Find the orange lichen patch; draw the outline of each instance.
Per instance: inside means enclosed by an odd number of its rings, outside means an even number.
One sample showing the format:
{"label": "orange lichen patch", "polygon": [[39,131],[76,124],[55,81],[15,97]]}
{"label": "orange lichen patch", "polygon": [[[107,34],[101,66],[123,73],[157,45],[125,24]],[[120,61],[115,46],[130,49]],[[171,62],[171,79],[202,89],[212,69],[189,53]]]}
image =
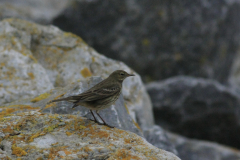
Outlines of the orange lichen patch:
{"label": "orange lichen patch", "polygon": [[5,133],[10,133],[10,134],[14,133],[14,132],[13,128],[9,125],[5,128],[2,128],[2,132]]}
{"label": "orange lichen patch", "polygon": [[1,64],[0,62],[0,67],[6,66],[5,65],[5,63],[3,61]]}
{"label": "orange lichen patch", "polygon": [[86,127],[89,129],[87,130],[85,130],[81,133],[83,133],[82,136],[87,136],[91,138],[97,138],[95,137],[102,138],[106,138],[110,137],[110,136],[109,132],[102,130],[97,129],[91,125],[90,125]]}
{"label": "orange lichen patch", "polygon": [[81,73],[84,78],[89,77],[92,75],[91,71],[87,68],[83,68],[85,69],[82,69],[80,73]]}
{"label": "orange lichen patch", "polygon": [[32,72],[28,72],[28,76],[32,79],[36,78],[35,77],[33,73]]}
{"label": "orange lichen patch", "polygon": [[133,120],[134,125],[140,130],[142,131],[140,127],[137,122],[136,122]]}
{"label": "orange lichen patch", "polygon": [[92,57],[92,62],[95,62],[95,57]]}
{"label": "orange lichen patch", "polygon": [[56,146],[58,147],[54,147],[50,148],[50,152],[48,158],[49,159],[53,159],[57,157],[55,156],[59,156],[58,152],[61,151],[65,150],[68,146]]}
{"label": "orange lichen patch", "polygon": [[123,149],[119,149],[113,154],[112,154],[111,158],[108,159],[114,160],[112,159],[117,160],[138,160],[139,158],[138,156],[132,155],[132,154],[130,150]]}
{"label": "orange lichen patch", "polygon": [[13,144],[11,148],[12,148],[12,154],[16,155],[18,157],[24,156],[28,153],[25,151],[21,148],[16,146],[16,144]]}
{"label": "orange lichen patch", "polygon": [[33,142],[34,139],[40,136],[42,136],[46,134],[47,133],[41,132],[37,132],[39,133],[34,134],[31,136],[27,138],[27,142]]}
{"label": "orange lichen patch", "polygon": [[126,104],[124,104],[124,106],[126,109],[128,114],[130,114],[129,110]]}
{"label": "orange lichen patch", "polygon": [[3,107],[1,112],[0,113],[0,118],[2,118],[8,115],[17,111],[26,109],[29,110],[34,110],[39,109],[35,107],[35,108],[28,105],[10,105],[12,106]]}
{"label": "orange lichen patch", "polygon": [[67,136],[69,136],[73,134],[75,133],[73,132],[74,133],[70,132],[65,132]]}
{"label": "orange lichen patch", "polygon": [[52,94],[46,93],[44,93],[40,95],[31,100],[31,102],[33,102],[34,103],[47,98]]}
{"label": "orange lichen patch", "polygon": [[36,58],[32,55],[31,54],[27,56],[29,56],[29,58],[31,58],[36,64],[38,62]]}

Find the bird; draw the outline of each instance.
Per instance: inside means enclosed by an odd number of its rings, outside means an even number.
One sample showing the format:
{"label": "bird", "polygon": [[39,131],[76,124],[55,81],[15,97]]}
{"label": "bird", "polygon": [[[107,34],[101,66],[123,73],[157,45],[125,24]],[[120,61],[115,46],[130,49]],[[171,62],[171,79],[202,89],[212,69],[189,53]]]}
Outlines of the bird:
{"label": "bird", "polygon": [[[105,125],[111,128],[115,128],[114,127],[106,123],[103,118],[99,115],[99,111],[106,108],[110,107],[119,97],[121,93],[123,80],[127,78],[127,77],[134,76],[136,75],[130,74],[122,70],[117,70],[115,71],[109,75],[109,77],[94,86],[88,90],[82,93],[64,98],[53,100],[48,103],[63,101],[66,101],[74,103],[73,107],[71,108],[74,108],[80,105],[85,107],[89,109],[93,117],[95,122],[102,125]],[[100,117],[103,122],[104,123],[100,123],[96,118],[93,112],[93,109],[99,117]]]}

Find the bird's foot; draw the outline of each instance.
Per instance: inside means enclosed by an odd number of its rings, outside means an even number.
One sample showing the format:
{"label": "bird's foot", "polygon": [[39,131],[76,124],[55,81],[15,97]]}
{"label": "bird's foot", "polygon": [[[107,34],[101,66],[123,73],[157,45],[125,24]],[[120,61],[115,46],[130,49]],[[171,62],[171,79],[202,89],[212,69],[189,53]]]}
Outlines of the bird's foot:
{"label": "bird's foot", "polygon": [[89,120],[93,121],[98,124],[101,125],[105,125],[111,128],[114,128],[114,126],[112,126],[106,123],[100,123],[99,121],[90,119]]}
{"label": "bird's foot", "polygon": [[105,125],[109,127],[110,128],[114,128],[114,126],[112,126],[106,123],[101,124],[104,125]]}

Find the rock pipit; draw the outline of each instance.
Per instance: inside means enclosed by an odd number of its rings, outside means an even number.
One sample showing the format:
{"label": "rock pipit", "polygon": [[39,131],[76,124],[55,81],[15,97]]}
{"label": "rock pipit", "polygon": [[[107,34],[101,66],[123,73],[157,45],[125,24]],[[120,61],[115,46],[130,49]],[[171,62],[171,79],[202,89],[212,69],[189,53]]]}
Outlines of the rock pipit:
{"label": "rock pipit", "polygon": [[112,128],[114,128],[113,127],[107,124],[99,114],[98,112],[101,110],[111,106],[119,97],[121,93],[122,85],[122,83],[124,79],[130,76],[134,76],[133,74],[129,74],[126,72],[122,70],[116,70],[106,79],[102,81],[88,90],[78,95],[68,97],[50,101],[49,103],[61,101],[66,101],[74,103],[73,108],[77,107],[78,105],[83,106],[87,108],[89,108],[91,113],[94,118],[94,121],[98,123],[98,124],[102,124],[102,123],[99,123],[94,115],[92,110],[95,110],[97,115],[101,118],[102,122],[103,121],[103,125],[106,125]]}

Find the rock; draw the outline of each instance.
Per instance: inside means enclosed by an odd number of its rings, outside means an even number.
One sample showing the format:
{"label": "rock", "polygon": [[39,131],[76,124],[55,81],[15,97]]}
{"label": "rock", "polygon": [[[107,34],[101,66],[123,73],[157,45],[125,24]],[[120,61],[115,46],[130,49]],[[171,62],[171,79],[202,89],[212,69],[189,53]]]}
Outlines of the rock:
{"label": "rock", "polygon": [[176,148],[178,152],[178,155],[181,159],[186,160],[239,160],[240,158],[240,151],[233,148],[231,148],[217,144],[218,143],[213,143],[205,141],[195,140],[189,139],[175,134],[169,133],[167,133],[168,136],[170,141]]}
{"label": "rock", "polygon": [[[10,136],[6,136],[0,142],[7,150],[4,151],[9,158],[14,159],[18,158],[27,159],[35,159],[39,158],[46,159],[107,159],[111,160],[116,159],[122,159],[126,158],[143,160],[147,159],[176,160],[180,160],[178,157],[171,153],[157,148],[148,143],[146,140],[133,133],[114,128],[114,129],[104,126],[97,125],[93,122],[83,118],[72,115],[44,114],[37,112],[32,113],[24,112],[16,115],[2,115],[0,122],[0,132]],[[18,135],[10,135],[14,131],[20,132]],[[66,125],[58,125],[64,121]]]}
{"label": "rock", "polygon": [[229,73],[231,66],[239,47],[240,38],[240,22],[238,21],[240,12],[240,4],[238,0],[234,0],[220,1],[216,0],[208,1],[196,0],[198,1],[186,0],[183,2],[176,0],[169,2],[168,0],[160,1],[115,0],[107,0],[103,2],[99,0],[93,1],[79,1],[74,6],[70,6],[60,15],[53,20],[53,24],[58,26],[62,29],[79,35],[98,51],[112,58],[123,61],[143,76],[146,81],[151,81],[155,79],[162,79],[178,75],[190,75],[202,77],[212,78],[224,83],[227,82]]}
{"label": "rock", "polygon": [[0,20],[4,19],[5,18],[13,17],[32,21],[37,22],[43,24],[49,24],[53,19],[55,17],[60,14],[62,10],[73,2],[72,0],[64,1],[66,0],[50,0],[52,1],[46,0],[40,0],[42,1],[34,0],[1,0],[0,3]]}
{"label": "rock", "polygon": [[239,148],[240,148],[240,139],[238,135],[240,130],[239,119],[240,104],[239,100],[240,96],[234,91],[232,89],[222,85],[215,81],[211,80],[183,76],[179,76],[162,81],[151,83],[146,86],[152,100],[154,110],[155,122],[164,128],[187,137],[213,141]]}
{"label": "rock", "polygon": [[39,64],[36,61],[31,53],[30,48],[24,47],[24,39],[21,43],[20,38],[26,38],[23,32],[19,34],[19,38],[13,36],[15,34],[18,32],[8,24],[0,24],[0,83],[0,104],[7,103],[15,100],[27,98],[31,96],[35,96],[39,94],[43,93],[53,88],[53,86],[49,79],[48,75],[46,73],[45,69]]}
{"label": "rock", "polygon": [[153,127],[149,128],[144,128],[143,130],[144,136],[149,143],[150,143],[156,147],[160,149],[161,149],[174,153],[176,155],[178,155],[178,153],[175,147],[170,141],[165,130],[160,127],[161,126],[154,125]]}
{"label": "rock", "polygon": [[[4,40],[4,42],[12,42],[7,44],[8,48],[2,49],[1,54],[8,51],[9,48],[33,59],[36,66],[42,66],[41,77],[39,80],[41,84],[45,84],[48,89],[53,88],[50,86],[58,87],[62,87],[75,82],[84,80],[92,76],[101,76],[101,78],[105,78],[115,70],[121,69],[130,73],[134,73],[136,76],[126,79],[123,84],[123,93],[124,101],[129,110],[131,117],[142,126],[152,126],[153,124],[152,108],[151,103],[141,79],[139,75],[132,70],[123,63],[105,57],[99,54],[85,43],[81,38],[69,33],[64,32],[53,26],[44,26],[18,19],[6,19],[0,23],[0,34]],[[37,95],[35,94],[31,94],[25,95],[23,91],[22,94],[23,98],[27,98]],[[10,84],[4,81],[3,87],[5,88],[10,86]],[[47,83],[48,81],[43,78],[50,79],[51,84]],[[27,83],[37,83],[34,81],[30,81]],[[14,76],[18,76],[19,73],[14,73]],[[0,47],[6,45],[0,43]],[[34,75],[38,71],[34,71]],[[16,67],[19,67],[16,62]],[[8,64],[4,61],[5,65]],[[29,92],[33,92],[31,89]]]}

